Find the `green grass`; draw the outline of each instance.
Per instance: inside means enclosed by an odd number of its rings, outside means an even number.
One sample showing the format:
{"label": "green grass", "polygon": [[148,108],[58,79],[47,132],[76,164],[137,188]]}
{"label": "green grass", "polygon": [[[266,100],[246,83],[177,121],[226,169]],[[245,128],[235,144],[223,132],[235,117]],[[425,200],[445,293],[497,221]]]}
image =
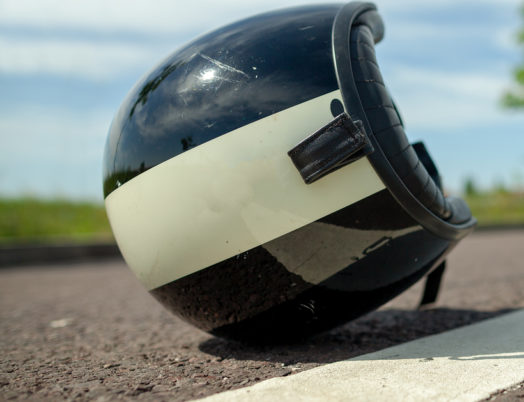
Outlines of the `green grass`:
{"label": "green grass", "polygon": [[66,200],[42,200],[30,198],[23,198],[19,199],[0,199],[0,244],[24,242],[25,243],[55,243],[108,242],[113,241],[111,230],[105,212],[103,205],[85,202],[74,202]]}
{"label": "green grass", "polygon": [[[32,198],[10,199],[0,198],[0,245],[23,243],[69,243],[110,242],[114,241],[103,205],[85,202],[74,202],[66,200],[41,200]],[[524,225],[524,193],[513,193],[492,191],[470,195],[465,197],[479,223],[479,227]]]}
{"label": "green grass", "polygon": [[465,198],[473,213],[477,219],[480,227],[499,226],[509,226],[524,225],[524,193],[513,193],[501,191],[490,191],[492,192],[479,193],[466,196]]}

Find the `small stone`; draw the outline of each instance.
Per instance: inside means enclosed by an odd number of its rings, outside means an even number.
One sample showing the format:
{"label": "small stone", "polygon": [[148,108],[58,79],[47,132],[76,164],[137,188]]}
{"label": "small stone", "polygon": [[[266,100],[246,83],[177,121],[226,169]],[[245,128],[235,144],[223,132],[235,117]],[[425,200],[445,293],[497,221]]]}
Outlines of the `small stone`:
{"label": "small stone", "polygon": [[108,363],[103,366],[104,369],[108,369],[120,366],[122,364],[118,363]]}
{"label": "small stone", "polygon": [[52,328],[62,328],[67,326],[71,324],[72,323],[72,319],[70,318],[62,318],[62,319],[51,321],[49,325]]}

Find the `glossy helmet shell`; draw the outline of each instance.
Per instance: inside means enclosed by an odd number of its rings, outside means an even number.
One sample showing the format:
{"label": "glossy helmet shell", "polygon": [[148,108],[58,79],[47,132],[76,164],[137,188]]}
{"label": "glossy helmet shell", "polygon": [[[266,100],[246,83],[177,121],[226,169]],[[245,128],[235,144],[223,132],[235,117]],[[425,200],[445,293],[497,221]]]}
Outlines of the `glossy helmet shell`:
{"label": "glossy helmet shell", "polygon": [[[372,3],[352,3],[292,8],[255,16],[208,33],[171,54],[132,89],[112,122],[104,156],[104,192],[107,211],[117,242],[127,263],[155,298],[176,314],[205,331],[228,338],[273,340],[294,339],[338,325],[366,313],[391,299],[436,267],[458,240],[470,232],[475,222],[462,200],[442,197],[437,170],[422,146],[410,147],[391,99],[383,90],[372,46],[383,36],[383,25]],[[342,167],[307,185],[287,152],[343,112],[362,123],[370,154]],[[358,79],[367,74],[379,78]]]}

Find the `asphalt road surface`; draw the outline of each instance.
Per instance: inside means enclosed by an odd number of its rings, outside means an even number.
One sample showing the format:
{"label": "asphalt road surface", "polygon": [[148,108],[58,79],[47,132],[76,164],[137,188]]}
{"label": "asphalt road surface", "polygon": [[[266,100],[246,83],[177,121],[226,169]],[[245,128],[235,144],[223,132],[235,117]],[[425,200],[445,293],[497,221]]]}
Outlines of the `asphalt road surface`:
{"label": "asphalt road surface", "polygon": [[[463,241],[451,254],[439,301],[432,309],[416,310],[422,288],[419,284],[377,311],[329,332],[295,345],[251,347],[215,338],[186,324],[166,311],[144,290],[121,260],[90,263],[9,268],[0,270],[0,400],[22,399],[39,400],[187,400],[253,384],[268,378],[289,375],[320,365],[345,359],[425,336],[472,323],[524,307],[524,230],[478,232]],[[520,384],[508,390],[502,390],[492,396],[497,400],[516,400],[524,397],[524,386]]]}

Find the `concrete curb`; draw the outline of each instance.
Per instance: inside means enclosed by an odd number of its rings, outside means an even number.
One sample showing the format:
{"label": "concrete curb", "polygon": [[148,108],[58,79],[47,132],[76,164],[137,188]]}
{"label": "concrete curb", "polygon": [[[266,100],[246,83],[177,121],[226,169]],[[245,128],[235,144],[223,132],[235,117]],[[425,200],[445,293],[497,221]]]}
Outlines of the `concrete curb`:
{"label": "concrete curb", "polygon": [[114,258],[122,256],[116,244],[85,244],[81,245],[29,245],[5,247],[0,247],[0,268],[4,268],[23,265],[50,263],[55,263],[101,259]]}
{"label": "concrete curb", "polygon": [[201,400],[208,402],[282,401],[400,401],[462,401],[474,402],[488,397],[498,390],[507,389],[523,380],[524,376],[524,309],[512,313],[453,330],[419,339],[347,360],[329,364],[286,377],[277,377],[260,382],[252,386],[213,395]]}

